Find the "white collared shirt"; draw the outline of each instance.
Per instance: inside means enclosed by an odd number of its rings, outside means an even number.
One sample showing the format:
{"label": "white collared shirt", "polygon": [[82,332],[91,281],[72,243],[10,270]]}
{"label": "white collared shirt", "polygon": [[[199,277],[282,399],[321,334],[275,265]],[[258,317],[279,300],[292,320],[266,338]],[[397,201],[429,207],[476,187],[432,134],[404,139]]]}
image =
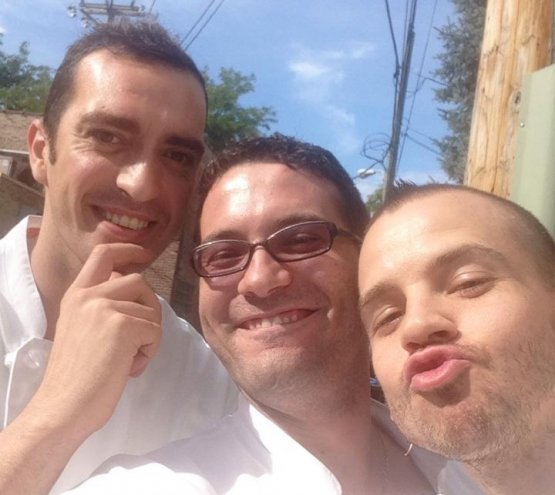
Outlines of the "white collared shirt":
{"label": "white collared shirt", "polygon": [[[53,495],[73,487],[89,476],[106,459],[118,453],[142,454],[176,439],[186,437],[213,424],[236,407],[237,390],[226,370],[198,333],[185,321],[178,318],[167,303],[161,299],[163,334],[159,350],[143,374],[138,378],[130,380],[110,421],[100,430],[87,439],[71,459],[51,493]],[[40,217],[30,217],[23,220],[0,241],[0,373],[0,428],[5,428],[21,411],[32,397],[41,381],[48,359],[52,343],[43,338],[46,330],[46,319],[42,303],[31,270],[27,246],[27,234],[40,226]]]}
{"label": "white collared shirt", "polygon": [[[67,495],[117,495],[121,494],[146,495],[152,494],[161,495],[341,495],[340,483],[328,468],[267,417],[241,396],[238,410],[232,415],[225,418],[214,428],[187,440],[175,442],[143,457],[117,456],[103,465],[98,474]],[[471,486],[458,465],[433,454],[413,448],[410,455],[423,473],[437,490],[431,493],[413,492],[398,495],[477,495],[480,491],[467,491]],[[379,403],[373,403],[373,418],[377,427],[405,449],[409,444],[391,422],[387,409]],[[416,453],[420,458],[418,462],[413,458]]]}

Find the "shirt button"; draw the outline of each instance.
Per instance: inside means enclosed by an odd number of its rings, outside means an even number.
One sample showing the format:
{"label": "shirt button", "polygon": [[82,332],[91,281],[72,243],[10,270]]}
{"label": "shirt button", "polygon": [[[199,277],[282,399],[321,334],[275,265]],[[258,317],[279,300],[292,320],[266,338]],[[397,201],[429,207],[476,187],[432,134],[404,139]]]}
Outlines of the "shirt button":
{"label": "shirt button", "polygon": [[31,368],[40,369],[45,365],[46,361],[46,355],[44,351],[40,349],[32,349],[27,352],[27,359],[28,363]]}

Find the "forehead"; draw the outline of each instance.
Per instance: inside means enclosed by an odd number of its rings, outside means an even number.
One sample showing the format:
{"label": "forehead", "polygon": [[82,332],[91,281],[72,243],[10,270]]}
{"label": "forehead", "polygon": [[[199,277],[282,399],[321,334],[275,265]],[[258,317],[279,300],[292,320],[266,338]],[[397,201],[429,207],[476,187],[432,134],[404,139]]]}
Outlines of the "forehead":
{"label": "forehead", "polygon": [[155,106],[162,95],[166,94],[166,98],[173,94],[175,98],[182,97],[184,93],[193,95],[196,100],[190,111],[200,110],[205,112],[205,101],[203,88],[199,81],[190,73],[162,63],[146,61],[113,53],[106,49],[100,49],[85,56],[77,65],[73,82],[75,97],[83,96],[89,98],[110,96],[113,100],[122,95],[137,94],[143,94],[147,97],[152,98],[152,105]]}
{"label": "forehead", "polygon": [[393,269],[407,263],[417,264],[427,259],[439,256],[444,252],[466,244],[473,244],[497,251],[510,261],[517,263],[522,254],[519,244],[509,223],[509,217],[499,205],[480,196],[459,191],[437,193],[425,197],[413,199],[395,210],[380,217],[369,231],[365,239],[361,253],[361,273]]}
{"label": "forehead", "polygon": [[295,170],[281,163],[255,163],[235,165],[216,181],[207,196],[202,209],[200,226],[203,237],[212,230],[221,228],[225,225],[249,226],[249,230],[265,230],[266,235],[274,228],[305,219],[324,219],[341,224],[341,214],[339,194],[333,184],[308,172]]}

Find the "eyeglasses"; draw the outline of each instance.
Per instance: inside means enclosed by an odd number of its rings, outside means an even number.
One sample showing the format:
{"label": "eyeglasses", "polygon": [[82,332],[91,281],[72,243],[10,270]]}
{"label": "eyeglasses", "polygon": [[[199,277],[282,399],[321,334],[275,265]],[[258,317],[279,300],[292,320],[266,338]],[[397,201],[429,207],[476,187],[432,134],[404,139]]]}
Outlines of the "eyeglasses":
{"label": "eyeglasses", "polygon": [[200,277],[218,277],[235,273],[246,269],[250,262],[256,248],[262,246],[277,262],[290,262],[304,260],[324,254],[330,250],[336,236],[341,235],[347,236],[361,243],[360,238],[348,231],[338,228],[334,223],[323,221],[308,221],[288,226],[272,234],[265,240],[254,243],[242,240],[214,240],[195,247],[192,254],[192,264],[195,271]]}

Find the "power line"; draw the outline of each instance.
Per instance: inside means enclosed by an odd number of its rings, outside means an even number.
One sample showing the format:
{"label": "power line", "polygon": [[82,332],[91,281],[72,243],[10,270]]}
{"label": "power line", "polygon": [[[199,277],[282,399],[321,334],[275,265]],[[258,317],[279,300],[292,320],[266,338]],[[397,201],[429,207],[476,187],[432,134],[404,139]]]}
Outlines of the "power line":
{"label": "power line", "polygon": [[414,138],[408,134],[408,130],[404,133],[404,137],[409,140],[427,150],[437,156],[441,155],[440,154],[437,149],[435,149],[428,145]]}
{"label": "power line", "polygon": [[385,0],[385,4],[387,16],[391,39],[392,41],[395,58],[395,68],[394,79],[397,80],[398,75],[400,68],[400,64],[396,41],[393,27],[389,2],[388,0]]}
{"label": "power line", "polygon": [[[435,0],[429,24],[427,36],[421,61],[419,69],[417,76],[417,80],[415,84],[415,89],[413,94],[410,108],[408,117],[406,123],[406,129],[408,130],[411,120],[415,104],[417,94],[421,88],[420,84],[421,82],[423,69],[431,36],[437,5],[437,0]],[[402,157],[407,136],[407,132],[404,132],[404,138],[401,144],[398,161],[400,164]]]}
{"label": "power line", "polygon": [[[185,47],[186,51],[190,46],[197,38],[202,32],[207,25],[220,8],[224,2],[226,0],[220,0],[219,4],[216,7],[205,22],[200,28],[197,32],[196,34],[189,42]],[[210,4],[214,3],[215,0],[213,0]]]}
{"label": "power line", "polygon": [[[391,149],[391,142],[389,138],[385,139],[381,138],[377,139],[371,136],[367,136],[364,141],[362,154],[372,162],[364,169],[358,172],[352,179],[367,177],[375,166],[380,164],[386,172],[385,160]],[[395,68],[393,76],[394,86],[394,99],[393,120],[397,112],[397,108],[399,81],[399,76],[401,67],[395,34],[393,25],[389,0],[384,0],[389,29],[395,60]],[[377,152],[380,156],[375,156]]]}
{"label": "power line", "polygon": [[181,43],[183,44],[195,29],[200,22],[207,13],[211,7],[216,1],[217,0],[211,0],[207,6],[201,14],[197,19],[193,25],[185,35],[182,39]]}
{"label": "power line", "polygon": [[408,82],[409,73],[415,34],[414,29],[415,18],[416,14],[417,0],[412,0],[411,5],[409,19],[407,25],[406,41],[403,52],[403,60],[401,66],[401,73],[399,79],[399,87],[394,107],[395,111],[392,127],[391,143],[384,192],[386,198],[394,184],[396,173],[397,164],[402,122]]}
{"label": "power line", "polygon": [[435,138],[428,135],[414,128],[410,128],[406,130],[408,131],[409,130],[412,132],[410,133],[415,133],[431,141],[434,141]]}

